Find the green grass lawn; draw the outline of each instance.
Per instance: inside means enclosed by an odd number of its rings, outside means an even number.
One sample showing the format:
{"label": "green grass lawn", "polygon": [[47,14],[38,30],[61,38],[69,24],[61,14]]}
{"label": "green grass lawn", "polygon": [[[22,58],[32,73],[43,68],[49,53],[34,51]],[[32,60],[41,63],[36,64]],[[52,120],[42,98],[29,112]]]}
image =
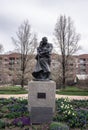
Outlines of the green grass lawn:
{"label": "green grass lawn", "polygon": [[88,90],[82,89],[75,87],[72,86],[68,87],[64,88],[66,89],[57,90],[56,93],[62,95],[71,95],[84,96],[88,96]]}
{"label": "green grass lawn", "polygon": [[[76,87],[70,86],[72,87],[67,87],[63,90],[64,89],[58,90],[56,90],[56,94],[65,95],[71,95],[84,96],[88,96],[88,90],[80,89]],[[0,94],[26,94],[29,92],[27,90],[23,89],[19,86],[8,86],[4,87],[0,87]]]}
{"label": "green grass lawn", "polygon": [[24,94],[28,93],[27,90],[23,89],[19,86],[8,86],[4,87],[0,87],[0,94]]}

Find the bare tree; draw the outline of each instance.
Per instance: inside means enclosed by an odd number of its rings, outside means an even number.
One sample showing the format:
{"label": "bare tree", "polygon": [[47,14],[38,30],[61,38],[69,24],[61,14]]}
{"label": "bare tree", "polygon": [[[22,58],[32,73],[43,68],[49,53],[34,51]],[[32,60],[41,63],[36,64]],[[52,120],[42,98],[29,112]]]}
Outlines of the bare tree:
{"label": "bare tree", "polygon": [[62,80],[63,88],[65,88],[66,80],[66,70],[68,65],[69,59],[74,53],[78,51],[79,47],[78,44],[79,38],[80,40],[80,35],[76,33],[73,23],[70,17],[62,16],[62,15],[58,18],[55,28],[55,35],[57,42],[56,42],[60,50],[61,54],[61,60],[62,76]]}
{"label": "bare tree", "polygon": [[2,44],[0,44],[0,53],[2,53],[4,49]]}
{"label": "bare tree", "polygon": [[25,77],[28,72],[29,72],[27,67],[30,59],[32,56],[34,52],[37,45],[37,40],[36,35],[32,36],[29,23],[27,19],[27,21],[23,21],[25,22],[18,28],[18,32],[16,33],[17,35],[17,40],[13,38],[12,39],[16,47],[16,48],[20,54],[21,58],[20,56],[21,68],[20,75],[21,79],[20,79],[21,81],[21,85],[23,89],[24,85],[25,79],[27,77]]}

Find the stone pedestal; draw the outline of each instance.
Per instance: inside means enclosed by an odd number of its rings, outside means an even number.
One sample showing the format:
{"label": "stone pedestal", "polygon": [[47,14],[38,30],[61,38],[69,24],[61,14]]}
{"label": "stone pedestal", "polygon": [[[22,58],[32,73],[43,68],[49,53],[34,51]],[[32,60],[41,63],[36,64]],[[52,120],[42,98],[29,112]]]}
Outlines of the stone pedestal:
{"label": "stone pedestal", "polygon": [[54,81],[32,81],[30,82],[29,83],[29,89],[28,100],[28,104],[29,108],[28,106],[31,116],[31,123],[41,123],[48,122],[52,121],[52,118],[55,111],[55,99],[56,85]]}

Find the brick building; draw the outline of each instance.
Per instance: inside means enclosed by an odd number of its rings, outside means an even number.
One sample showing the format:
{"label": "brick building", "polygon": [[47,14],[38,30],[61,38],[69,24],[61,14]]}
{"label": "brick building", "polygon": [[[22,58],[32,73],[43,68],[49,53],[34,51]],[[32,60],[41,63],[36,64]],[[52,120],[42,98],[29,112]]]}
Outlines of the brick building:
{"label": "brick building", "polygon": [[[16,75],[17,77],[16,72],[18,72],[21,68],[21,61],[20,63],[21,55],[18,53],[8,53],[10,54],[6,54],[0,55],[0,82],[3,83],[10,83],[17,78]],[[88,54],[81,54],[83,55],[79,55],[71,57],[71,59],[69,59],[68,70],[66,74],[68,76],[68,80],[74,79],[74,82],[77,76],[80,79],[85,79],[88,75]],[[58,80],[58,72],[59,74],[61,73],[60,62],[60,55],[54,54],[52,54],[52,58],[51,69],[54,79],[57,78]],[[29,68],[31,68],[31,72],[35,63],[34,58],[31,58],[30,62],[32,62],[34,63],[32,64],[29,63],[28,69]]]}
{"label": "brick building", "polygon": [[88,77],[88,54],[84,54],[77,56],[76,61],[76,74],[79,79],[84,79]]}
{"label": "brick building", "polygon": [[[77,82],[76,78],[77,79],[78,78],[80,80],[86,80],[84,79],[88,78],[88,54],[82,54],[78,55],[75,55],[70,58],[68,62],[68,69],[66,73],[67,79],[67,80],[71,80],[69,81],[74,80],[74,82]],[[58,66],[59,68],[59,74],[60,72],[60,54],[59,56],[57,55],[55,56],[54,54],[52,57],[52,62],[54,69],[56,67],[57,72],[58,70]]]}
{"label": "brick building", "polygon": [[8,83],[12,81],[12,80],[16,78],[16,76],[14,72],[18,71],[20,68],[20,54],[18,53],[12,53],[8,54],[0,55],[0,82],[4,83]]}

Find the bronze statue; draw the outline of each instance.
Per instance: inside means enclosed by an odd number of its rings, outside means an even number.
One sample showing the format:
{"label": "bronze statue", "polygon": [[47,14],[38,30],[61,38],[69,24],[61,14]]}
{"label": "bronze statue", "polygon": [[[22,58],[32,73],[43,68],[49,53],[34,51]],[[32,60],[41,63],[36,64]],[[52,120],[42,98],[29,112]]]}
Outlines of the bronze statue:
{"label": "bronze statue", "polygon": [[32,74],[36,81],[37,80],[50,80],[50,69],[51,59],[50,55],[51,57],[51,52],[53,48],[52,44],[48,43],[47,37],[43,37],[41,42],[40,43],[39,47],[37,49],[37,53],[36,58],[37,62],[33,73]]}

